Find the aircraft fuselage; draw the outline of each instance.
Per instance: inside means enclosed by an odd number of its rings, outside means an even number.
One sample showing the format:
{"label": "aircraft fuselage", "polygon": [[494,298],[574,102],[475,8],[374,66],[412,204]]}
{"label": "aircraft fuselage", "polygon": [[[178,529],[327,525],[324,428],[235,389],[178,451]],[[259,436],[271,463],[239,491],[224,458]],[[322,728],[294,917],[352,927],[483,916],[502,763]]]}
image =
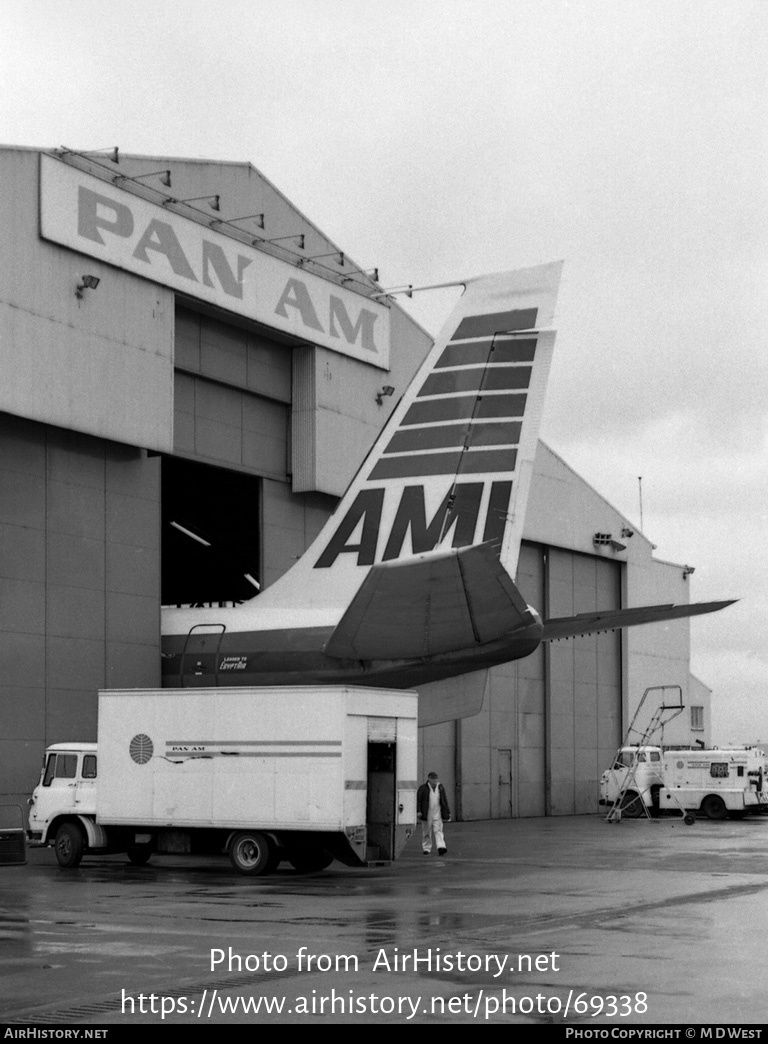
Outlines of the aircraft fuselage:
{"label": "aircraft fuselage", "polygon": [[162,669],[164,687],[316,685],[349,685],[395,688],[410,688],[522,658],[534,652],[540,643],[543,628],[539,621],[495,641],[472,648],[411,660],[340,660],[326,655],[321,651],[333,632],[333,627],[311,627],[261,631],[225,632],[184,635],[167,635],[163,638]]}

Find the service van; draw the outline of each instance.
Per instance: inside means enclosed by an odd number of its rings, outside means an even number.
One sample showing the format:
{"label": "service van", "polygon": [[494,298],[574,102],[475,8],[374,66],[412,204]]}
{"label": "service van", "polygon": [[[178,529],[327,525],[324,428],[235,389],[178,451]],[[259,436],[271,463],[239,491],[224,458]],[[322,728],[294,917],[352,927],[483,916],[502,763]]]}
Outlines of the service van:
{"label": "service van", "polygon": [[768,811],[768,776],[764,751],[754,748],[724,749],[665,749],[655,746],[627,746],[620,749],[611,767],[601,775],[599,804],[613,809],[618,799],[621,816],[632,818],[659,812],[680,811],[702,814],[710,819],[738,818],[748,814]]}

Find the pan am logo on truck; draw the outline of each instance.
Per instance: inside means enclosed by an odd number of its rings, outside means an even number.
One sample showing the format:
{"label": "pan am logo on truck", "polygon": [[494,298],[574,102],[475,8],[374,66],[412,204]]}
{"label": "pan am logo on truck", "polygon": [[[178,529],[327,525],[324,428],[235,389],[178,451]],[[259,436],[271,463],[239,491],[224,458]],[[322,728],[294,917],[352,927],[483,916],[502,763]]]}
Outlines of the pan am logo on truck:
{"label": "pan am logo on truck", "polygon": [[154,750],[152,740],[145,734],[137,734],[131,740],[129,746],[129,752],[133,761],[140,765],[144,765],[150,761],[153,755]]}

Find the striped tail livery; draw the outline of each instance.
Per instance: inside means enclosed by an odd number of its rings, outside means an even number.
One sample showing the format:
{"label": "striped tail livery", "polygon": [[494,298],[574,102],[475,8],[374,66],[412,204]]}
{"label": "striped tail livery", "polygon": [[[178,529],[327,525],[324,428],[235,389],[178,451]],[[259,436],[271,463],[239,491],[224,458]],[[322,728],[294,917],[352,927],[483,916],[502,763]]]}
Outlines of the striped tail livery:
{"label": "striped tail livery", "polygon": [[163,609],[163,662],[165,686],[348,684],[406,688],[464,674],[530,655],[542,640],[714,611],[730,603],[642,607],[547,622],[520,596],[514,581],[555,335],[552,325],[561,268],[560,262],[470,280],[448,321],[330,519],[301,559],[279,580],[250,601],[230,609]]}

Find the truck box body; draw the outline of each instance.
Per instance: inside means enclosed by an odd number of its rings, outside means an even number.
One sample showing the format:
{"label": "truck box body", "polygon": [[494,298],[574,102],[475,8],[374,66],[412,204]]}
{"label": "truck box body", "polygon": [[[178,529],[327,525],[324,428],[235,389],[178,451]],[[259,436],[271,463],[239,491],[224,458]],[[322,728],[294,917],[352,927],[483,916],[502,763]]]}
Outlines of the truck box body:
{"label": "truck box body", "polygon": [[[65,749],[80,750],[80,766],[96,754],[99,768],[95,779],[76,779],[77,786],[62,787],[61,796],[69,802],[80,786],[83,800],[74,802],[91,851],[113,846],[118,838],[129,852],[138,845],[151,845],[153,851],[191,851],[199,838],[227,838],[239,831],[263,831],[277,850],[291,851],[314,838],[345,861],[360,865],[371,859],[395,859],[414,829],[417,762],[417,694],[409,691],[343,687],[277,687],[273,688],[110,690],[100,692],[97,744],[55,745],[60,759]],[[44,841],[52,840],[53,812],[43,810],[53,799],[55,779],[49,779],[47,792],[43,774],[30,817],[30,830]]]}
{"label": "truck box body", "polygon": [[767,806],[768,796],[764,791],[766,783],[764,768],[765,758],[763,752],[755,749],[722,750],[677,750],[665,752],[662,760],[664,784],[659,793],[659,808],[664,809],[678,808],[681,803],[685,807],[700,808],[712,818],[721,818],[720,814],[710,815],[709,809],[722,812],[722,806],[730,813],[759,811]]}

